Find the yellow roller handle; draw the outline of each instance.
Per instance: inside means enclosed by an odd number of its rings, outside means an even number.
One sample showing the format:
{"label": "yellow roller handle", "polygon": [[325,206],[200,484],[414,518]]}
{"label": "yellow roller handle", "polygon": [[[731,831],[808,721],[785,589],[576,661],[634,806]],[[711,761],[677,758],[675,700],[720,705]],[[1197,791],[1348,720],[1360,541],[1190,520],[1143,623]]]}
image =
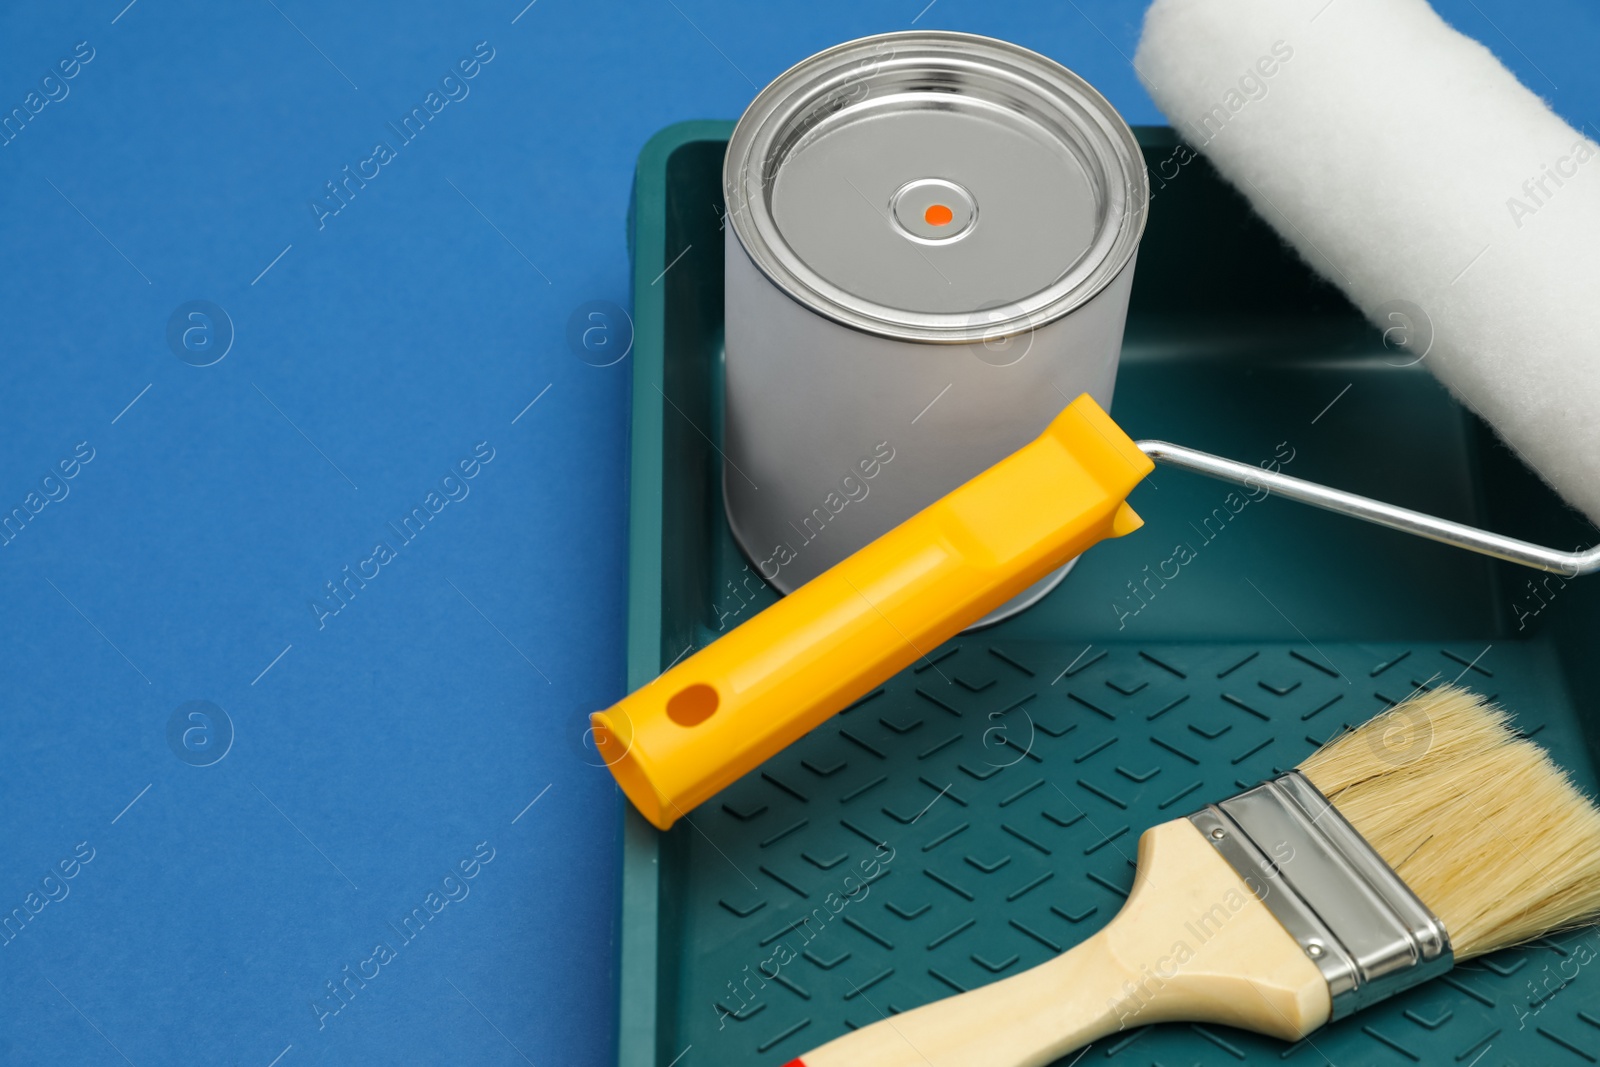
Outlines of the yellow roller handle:
{"label": "yellow roller handle", "polygon": [[1122,536],[1143,524],[1124,499],[1154,465],[1086,393],[1060,413],[1039,437],[604,711],[591,715],[595,744],[628,798],[651,823],[664,830],[685,814],[881,683],[1104,538]]}

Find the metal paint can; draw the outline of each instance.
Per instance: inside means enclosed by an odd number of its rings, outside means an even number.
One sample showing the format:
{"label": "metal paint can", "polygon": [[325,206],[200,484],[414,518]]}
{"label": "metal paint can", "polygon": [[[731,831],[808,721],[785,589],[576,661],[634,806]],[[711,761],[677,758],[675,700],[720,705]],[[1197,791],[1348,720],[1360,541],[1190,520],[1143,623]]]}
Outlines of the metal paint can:
{"label": "metal paint can", "polygon": [[[1037,436],[1061,409],[1085,391],[1109,409],[1137,250],[1149,199],[1146,171],[1133,132],[1100,94],[1060,64],[1019,46],[975,35],[921,31],[886,34],[842,44],[800,62],[759,93],[735,127],[724,164],[726,276],[724,500],[734,535],[755,568],[783,593],[791,591]],[[995,622],[1041,597],[1065,574],[1066,567],[982,621]]]}

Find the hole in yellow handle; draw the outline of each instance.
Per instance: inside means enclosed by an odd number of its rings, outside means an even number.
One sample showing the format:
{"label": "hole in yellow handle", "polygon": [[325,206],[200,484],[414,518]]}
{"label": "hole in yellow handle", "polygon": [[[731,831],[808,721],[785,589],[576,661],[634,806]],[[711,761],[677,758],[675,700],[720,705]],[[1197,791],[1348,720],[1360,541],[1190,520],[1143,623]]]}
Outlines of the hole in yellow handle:
{"label": "hole in yellow handle", "polygon": [[719,700],[716,690],[706,684],[694,684],[671,697],[666,706],[667,714],[672,721],[681,726],[690,727],[700,724],[710,717],[717,709]]}

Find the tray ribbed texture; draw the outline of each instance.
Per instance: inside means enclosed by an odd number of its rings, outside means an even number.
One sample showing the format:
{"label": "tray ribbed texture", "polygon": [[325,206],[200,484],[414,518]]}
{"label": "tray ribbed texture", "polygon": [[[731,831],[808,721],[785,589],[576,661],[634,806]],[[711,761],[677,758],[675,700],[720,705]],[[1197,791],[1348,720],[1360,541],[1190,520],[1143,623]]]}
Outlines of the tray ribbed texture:
{"label": "tray ribbed texture", "polygon": [[[679,1040],[717,1063],[781,1063],[838,1033],[1045,961],[1104,925],[1127,896],[1140,829],[1177,817],[1297,764],[1317,744],[1435,680],[1456,680],[1515,705],[1519,692],[1533,694],[1539,663],[1504,653],[1485,666],[1484,648],[1393,645],[1327,647],[1333,662],[1366,667],[1348,680],[1307,645],[1060,646],[988,641],[980,634],[949,644],[703,807],[679,830],[669,874],[680,907]],[[1572,990],[1528,999],[1548,971],[1553,989],[1600,947],[1592,934],[1559,937],[1468,964],[1444,979],[1332,1025],[1296,1047],[1223,1028],[1172,1025],[1140,1029],[1102,1043],[1092,1054],[1128,1062],[1466,1063],[1492,1044],[1493,1062],[1584,1062],[1600,1056],[1600,1017]],[[1523,718],[1524,728],[1558,750],[1582,743],[1572,724]]]}

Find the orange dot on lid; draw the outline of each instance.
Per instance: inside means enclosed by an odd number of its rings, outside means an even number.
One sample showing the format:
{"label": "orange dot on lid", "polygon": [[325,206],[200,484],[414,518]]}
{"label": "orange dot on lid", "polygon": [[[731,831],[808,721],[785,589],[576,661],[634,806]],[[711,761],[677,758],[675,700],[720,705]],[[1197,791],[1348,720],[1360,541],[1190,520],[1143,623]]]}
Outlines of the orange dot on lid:
{"label": "orange dot on lid", "polygon": [[952,221],[954,216],[952,210],[946,205],[937,203],[928,207],[924,214],[925,221],[932,226],[946,226]]}

